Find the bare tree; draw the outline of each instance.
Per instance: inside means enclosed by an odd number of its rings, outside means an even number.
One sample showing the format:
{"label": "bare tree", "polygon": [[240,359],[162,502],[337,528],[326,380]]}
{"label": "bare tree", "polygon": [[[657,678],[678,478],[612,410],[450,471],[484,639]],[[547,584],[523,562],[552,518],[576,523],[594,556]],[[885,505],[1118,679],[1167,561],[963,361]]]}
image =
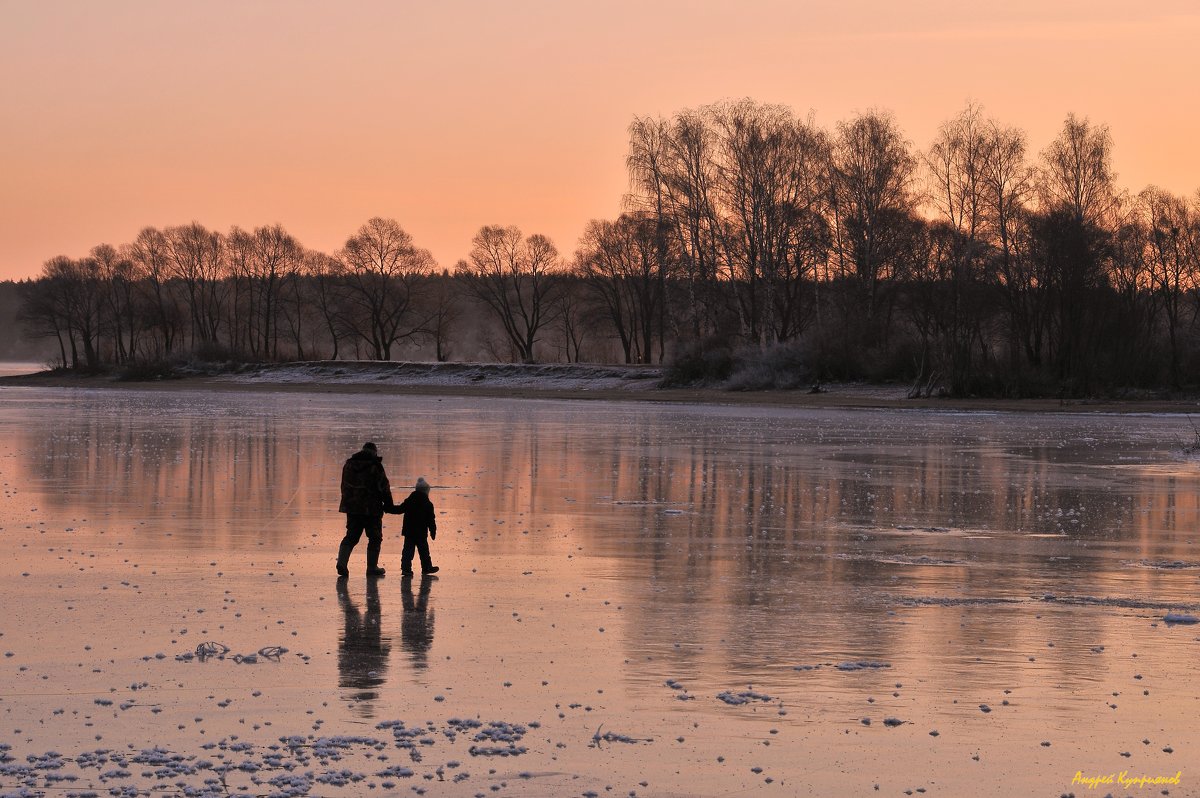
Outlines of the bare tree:
{"label": "bare tree", "polygon": [[136,285],[141,275],[128,255],[107,244],[101,244],[92,248],[90,256],[97,268],[102,308],[101,332],[111,340],[113,360],[119,364],[135,358],[144,321]]}
{"label": "bare tree", "polygon": [[553,319],[560,275],[562,270],[557,250],[549,239],[537,233],[526,238],[517,227],[484,226],[474,237],[469,260],[458,263],[458,270],[471,294],[492,313],[503,328],[517,356],[525,363],[535,363],[537,343],[545,328]]}
{"label": "bare tree", "polygon": [[437,362],[445,362],[450,358],[453,336],[463,315],[459,284],[446,270],[440,274],[431,276],[427,279],[428,287],[429,311],[428,320],[424,330],[425,335],[434,342],[435,358]]}
{"label": "bare tree", "polygon": [[253,272],[254,242],[252,233],[236,225],[225,235],[225,258],[230,291],[228,319],[229,345],[232,352],[257,357],[260,340],[256,333],[255,321],[258,317],[257,294]]}
{"label": "bare tree", "polygon": [[664,265],[659,259],[660,245],[657,239],[657,220],[649,214],[634,215],[624,214],[614,222],[594,220],[587,225],[575,258],[575,271],[586,279],[586,284],[596,298],[619,341],[626,363],[652,362],[655,353],[654,336],[663,337],[662,311],[665,284]]}
{"label": "bare tree", "polygon": [[[674,273],[682,284],[684,301],[682,326],[691,340],[700,341],[722,330],[727,299],[717,287],[722,267],[720,261],[720,228],[715,209],[715,136],[703,111],[684,111],[671,120],[639,118],[630,126],[630,147],[627,164],[634,193],[628,200],[632,208],[651,213],[655,221],[656,259]],[[666,324],[665,311],[660,327]]]}
{"label": "bare tree", "polygon": [[[256,228],[250,238],[251,257],[249,261],[252,291],[255,297],[255,334],[252,343],[252,352],[262,352],[267,358],[278,359],[280,293],[285,283],[295,283],[303,261],[303,248],[280,224]],[[300,315],[294,312],[292,320],[299,324]],[[291,285],[294,294],[297,286]]]}
{"label": "bare tree", "polygon": [[1191,239],[1196,227],[1185,198],[1174,196],[1162,189],[1151,185],[1139,193],[1135,207],[1136,222],[1133,227],[1139,233],[1138,252],[1150,290],[1164,316],[1168,340],[1169,377],[1172,388],[1179,390],[1182,386],[1181,359],[1181,337],[1185,328],[1184,317],[1187,296],[1197,288],[1198,268]]}
{"label": "bare tree", "polygon": [[720,240],[731,292],[737,297],[742,332],[752,343],[767,344],[786,340],[804,329],[800,292],[806,280],[811,280],[813,259],[823,259],[826,244],[822,216],[828,196],[828,143],[823,132],[810,123],[800,122],[786,106],[762,106],[748,100],[711,107],[709,111],[719,143],[716,170]]}
{"label": "bare tree", "polygon": [[1115,177],[1111,163],[1112,140],[1107,125],[1093,126],[1087,118],[1079,119],[1072,112],[1067,117],[1058,136],[1042,154],[1043,167],[1040,183],[1043,207],[1047,212],[1062,211],[1069,213],[1081,224],[1101,225],[1108,220],[1107,215],[1116,208]]}
{"label": "bare tree", "polygon": [[170,228],[164,231],[169,254],[170,275],[181,281],[185,289],[191,325],[191,342],[193,346],[216,342],[223,317],[229,286],[225,280],[224,237],[216,231],[210,231],[196,221],[188,225]]}
{"label": "bare tree", "polygon": [[1104,320],[1095,298],[1098,290],[1108,285],[1105,265],[1110,239],[1108,226],[1119,206],[1111,163],[1111,139],[1106,126],[1093,127],[1087,119],[1080,120],[1069,114],[1059,135],[1043,152],[1038,186],[1043,205],[1035,229],[1039,256],[1046,270],[1047,283],[1056,298],[1054,338],[1058,376],[1074,391],[1087,391],[1095,375],[1095,358],[1100,341],[1096,333]]}
{"label": "bare tree", "polygon": [[390,360],[393,346],[399,341],[417,335],[425,326],[426,316],[416,312],[414,291],[419,279],[431,273],[434,263],[429,251],[414,247],[411,236],[394,220],[375,217],[371,219],[347,240],[338,257],[343,263],[350,312],[347,317],[357,337],[368,344],[375,360]]}
{"label": "bare tree", "polygon": [[1025,135],[1018,129],[1002,126],[994,120],[988,123],[988,143],[984,168],[985,212],[994,251],[992,278],[999,287],[1009,316],[1008,331],[1009,368],[1019,381],[1024,360],[1037,367],[1041,364],[1045,326],[1045,285],[1025,244],[1029,238],[1029,208],[1034,191],[1034,169],[1027,163]]}
{"label": "bare tree", "polygon": [[280,327],[286,326],[291,345],[291,352],[297,360],[306,360],[316,348],[317,314],[313,301],[313,272],[320,269],[322,261],[325,257],[322,253],[312,253],[304,251],[297,245],[297,251],[284,258],[279,274],[280,278],[277,305],[282,324],[277,321],[273,333],[273,357],[278,360],[281,356],[279,347]]}
{"label": "bare tree", "polygon": [[891,115],[872,110],[839,125],[832,158],[833,179],[831,193],[833,209],[837,262],[840,274],[851,279],[857,290],[850,308],[860,309],[864,316],[864,345],[873,346],[886,337],[887,322],[882,291],[887,280],[897,276],[903,269],[902,255],[911,241],[915,203],[912,184],[917,162]]}
{"label": "bare tree", "polygon": [[330,359],[335,360],[339,359],[341,338],[351,333],[351,326],[346,317],[347,293],[346,286],[345,267],[338,260],[322,253],[311,251],[306,254],[306,272],[312,284],[312,294],[322,328],[328,335],[332,348]]}
{"label": "bare tree", "polygon": [[166,234],[154,227],[147,227],[140,231],[130,248],[130,258],[145,278],[145,287],[148,294],[147,302],[151,309],[150,325],[159,335],[157,355],[167,356],[172,353],[176,344],[180,325],[180,310],[170,283],[171,250]]}
{"label": "bare tree", "polygon": [[[59,279],[49,274],[45,267],[39,279],[21,283],[19,287],[22,303],[17,315],[17,320],[22,326],[25,336],[32,340],[52,337],[57,342],[59,351],[58,365],[65,368],[74,364],[78,360],[77,346],[68,328],[67,312],[62,289]],[[68,343],[74,356],[74,363],[67,353]]]}
{"label": "bare tree", "polygon": [[584,345],[594,327],[594,306],[587,301],[586,286],[583,281],[573,275],[562,275],[555,299],[557,306],[553,314],[560,336],[560,347],[568,363],[582,363]]}
{"label": "bare tree", "polygon": [[[59,342],[63,363],[77,369],[81,367],[96,368],[100,361],[99,343],[102,331],[102,308],[101,289],[96,262],[90,258],[75,260],[62,255],[44,262],[39,288],[28,296],[29,302],[22,316],[28,333],[36,337],[55,336]],[[69,345],[70,351],[69,361],[66,350]]]}
{"label": "bare tree", "polygon": [[[990,247],[986,228],[988,199],[987,180],[990,151],[995,142],[979,108],[970,104],[957,117],[943,124],[934,142],[925,156],[931,203],[937,214],[931,237],[927,271],[916,279],[927,299],[924,312],[931,325],[925,328],[922,363],[940,370],[948,380],[951,392],[960,395],[969,391],[973,375],[973,345],[982,338],[980,304],[970,300],[984,282]],[[928,332],[936,336],[936,351],[930,357]]]}

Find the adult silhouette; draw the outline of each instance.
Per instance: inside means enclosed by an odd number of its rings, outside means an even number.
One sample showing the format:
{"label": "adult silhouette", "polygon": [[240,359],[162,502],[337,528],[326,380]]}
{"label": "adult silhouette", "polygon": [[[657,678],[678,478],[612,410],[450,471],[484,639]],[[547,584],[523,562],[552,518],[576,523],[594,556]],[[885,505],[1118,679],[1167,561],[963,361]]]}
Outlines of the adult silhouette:
{"label": "adult silhouette", "polygon": [[382,541],[382,517],[385,511],[394,511],[394,504],[390,490],[390,485],[375,443],[367,441],[360,450],[345,461],[341,477],[341,497],[339,512],[346,514],[346,533],[340,544],[336,567],[339,576],[347,576],[349,556],[365,531],[368,539],[366,575],[370,577],[381,577],[386,571],[378,565]]}

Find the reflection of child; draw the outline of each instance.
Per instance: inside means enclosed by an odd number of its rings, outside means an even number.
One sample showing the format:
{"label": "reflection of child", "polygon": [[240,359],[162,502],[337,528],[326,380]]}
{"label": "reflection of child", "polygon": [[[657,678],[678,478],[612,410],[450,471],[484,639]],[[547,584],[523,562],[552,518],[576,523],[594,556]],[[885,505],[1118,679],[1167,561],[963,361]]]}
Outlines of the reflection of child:
{"label": "reflection of child", "polygon": [[402,576],[411,576],[414,551],[419,553],[423,575],[435,573],[440,569],[432,564],[429,551],[428,539],[436,539],[436,524],[434,507],[429,497],[430,486],[423,476],[417,479],[413,492],[390,512],[404,514],[402,532],[404,539],[402,558]]}

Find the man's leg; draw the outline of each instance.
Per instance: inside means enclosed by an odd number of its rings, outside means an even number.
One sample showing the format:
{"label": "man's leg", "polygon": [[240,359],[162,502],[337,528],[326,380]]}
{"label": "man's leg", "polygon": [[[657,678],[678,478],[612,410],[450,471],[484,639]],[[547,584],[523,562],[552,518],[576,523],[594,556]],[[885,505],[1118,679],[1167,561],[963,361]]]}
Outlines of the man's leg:
{"label": "man's leg", "polygon": [[357,514],[346,514],[346,533],[340,544],[337,562],[337,573],[343,576],[348,575],[348,561],[352,551],[360,539],[364,530],[364,523],[365,517]]}
{"label": "man's leg", "polygon": [[385,572],[378,564],[382,541],[382,517],[370,517],[364,528],[368,539],[367,554],[367,575],[382,576]]}

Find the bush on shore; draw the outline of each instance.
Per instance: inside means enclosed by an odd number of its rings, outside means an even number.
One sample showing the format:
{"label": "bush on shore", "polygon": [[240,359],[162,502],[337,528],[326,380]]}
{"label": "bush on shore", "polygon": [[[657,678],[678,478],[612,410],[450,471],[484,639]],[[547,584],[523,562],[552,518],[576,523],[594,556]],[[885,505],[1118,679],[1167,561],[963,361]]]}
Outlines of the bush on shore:
{"label": "bush on shore", "polygon": [[140,382],[155,381],[167,379],[178,379],[182,377],[173,364],[163,359],[133,361],[125,364],[118,369],[115,376],[118,381],[133,382]]}
{"label": "bush on shore", "polygon": [[810,356],[805,347],[794,342],[779,343],[765,348],[750,346],[733,351],[727,346],[709,341],[680,349],[666,365],[661,385],[665,388],[704,387],[717,387],[733,391],[748,391],[797,388],[813,382],[814,373],[809,364]]}

